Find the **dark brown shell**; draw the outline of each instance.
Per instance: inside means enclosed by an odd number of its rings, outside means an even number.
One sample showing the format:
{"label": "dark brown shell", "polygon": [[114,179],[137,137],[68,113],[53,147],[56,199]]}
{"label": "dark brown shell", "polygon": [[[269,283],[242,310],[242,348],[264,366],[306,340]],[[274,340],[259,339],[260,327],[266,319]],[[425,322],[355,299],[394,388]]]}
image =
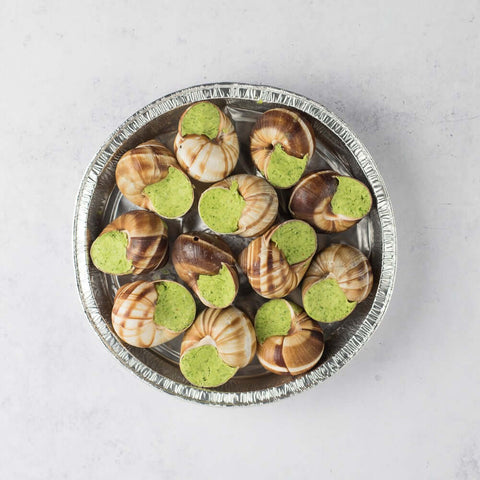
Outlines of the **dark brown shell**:
{"label": "dark brown shell", "polygon": [[126,256],[128,260],[132,261],[133,266],[132,271],[126,273],[135,274],[146,273],[164,265],[167,261],[168,257],[168,239],[167,226],[159,216],[151,212],[138,210],[129,212],[118,217],[103,230],[100,235],[112,231],[121,231],[126,233],[128,237],[128,244],[126,252]]}
{"label": "dark brown shell", "polygon": [[280,144],[286,153],[297,158],[303,158],[307,153],[310,160],[315,150],[315,138],[313,129],[308,121],[295,112],[284,108],[274,108],[263,113],[258,119],[251,132],[250,141],[250,149],[253,162],[263,175],[268,179],[267,173],[268,165],[273,149],[276,144]]}
{"label": "dark brown shell", "polygon": [[319,281],[328,278],[334,278],[340,287],[344,292],[349,301],[362,302],[369,294],[373,285],[373,276],[371,266],[366,256],[360,251],[352,246],[341,244],[333,244],[318,254],[313,260],[310,267],[307,272],[302,287],[302,298],[304,297],[309,288]]}
{"label": "dark brown shell", "polygon": [[217,275],[224,264],[227,267],[231,274],[235,284],[235,291],[238,292],[239,283],[235,263],[235,259],[229,247],[220,237],[202,232],[192,232],[182,234],[175,241],[172,250],[172,261],[178,275],[195,293],[202,302],[202,303],[209,307],[214,308],[216,307],[210,303],[200,294],[197,283],[199,275]]}
{"label": "dark brown shell", "polygon": [[324,348],[324,337],[323,332],[318,323],[312,320],[303,310],[295,311],[290,301],[283,300],[288,303],[291,314],[291,326],[290,330],[286,336],[273,336],[268,338],[262,343],[257,345],[257,357],[264,368],[276,374],[285,375],[298,375],[306,372],[316,365],[322,356]]}
{"label": "dark brown shell", "polygon": [[242,251],[239,257],[239,265],[246,274],[250,284],[255,291],[260,295],[266,298],[281,298],[287,295],[298,286],[309,266],[314,253],[307,259],[291,266],[287,261],[284,255],[271,239],[272,236],[278,228],[288,222],[297,220],[287,220],[289,221],[271,227],[265,234],[251,241],[249,245]]}
{"label": "dark brown shell", "polygon": [[353,218],[333,213],[331,206],[331,201],[338,187],[338,181],[336,177],[342,176],[338,173],[331,170],[325,170],[311,173],[303,178],[295,187],[292,192],[289,203],[289,209],[294,217],[306,221],[319,230],[325,232],[341,232],[346,230],[357,223],[362,218]]}
{"label": "dark brown shell", "polygon": [[171,151],[157,140],[153,139],[143,143],[125,153],[120,159],[116,168],[116,182],[119,189],[124,196],[130,201],[136,205],[149,210],[155,211],[150,199],[144,193],[145,187],[157,183],[166,177],[170,167],[174,167],[186,176],[180,167]]}

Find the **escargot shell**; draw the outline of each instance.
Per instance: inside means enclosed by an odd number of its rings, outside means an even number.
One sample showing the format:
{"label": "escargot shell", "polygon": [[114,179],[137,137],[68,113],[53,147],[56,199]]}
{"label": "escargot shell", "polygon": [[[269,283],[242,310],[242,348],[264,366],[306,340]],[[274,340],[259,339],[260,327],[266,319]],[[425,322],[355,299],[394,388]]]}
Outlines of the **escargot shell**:
{"label": "escargot shell", "polygon": [[302,287],[302,298],[312,285],[321,280],[328,278],[334,278],[340,287],[344,292],[349,301],[362,302],[369,294],[373,285],[373,276],[371,266],[365,255],[360,251],[352,246],[341,244],[333,244],[318,254],[313,260],[306,274]]}
{"label": "escargot shell", "polygon": [[318,229],[325,232],[343,232],[358,222],[362,218],[351,218],[344,215],[336,214],[332,211],[331,205],[331,201],[337,189],[338,183],[336,177],[341,176],[337,172],[330,170],[314,172],[306,176],[297,184],[292,192],[289,202],[288,208],[294,217],[306,221]]}
{"label": "escargot shell", "polygon": [[125,153],[120,159],[116,168],[116,182],[119,189],[124,196],[133,203],[138,206],[150,210],[155,211],[151,201],[144,191],[145,187],[156,183],[167,177],[170,167],[173,167],[180,171],[184,174],[171,151],[157,140],[153,139],[143,143]]}
{"label": "escargot shell", "polygon": [[192,348],[210,344],[216,347],[219,355],[225,363],[232,367],[236,367],[241,368],[249,364],[255,355],[256,347],[256,340],[255,331],[251,321],[243,312],[235,307],[229,307],[224,309],[207,309],[200,313],[193,324],[185,333],[181,346],[180,356]]}
{"label": "escargot shell", "polygon": [[238,224],[238,230],[232,233],[234,235],[239,235],[243,237],[254,237],[260,235],[266,231],[274,222],[278,212],[278,198],[275,189],[266,181],[262,178],[257,176],[244,174],[240,174],[231,176],[211,186],[204,193],[209,190],[215,188],[224,188],[228,190],[234,182],[238,182],[238,191],[245,201],[245,206],[241,214]]}
{"label": "escargot shell", "polygon": [[267,171],[272,152],[276,144],[280,144],[286,153],[297,158],[303,158],[307,153],[309,159],[312,157],[315,149],[315,138],[313,130],[310,124],[295,112],[284,108],[275,108],[267,111],[259,117],[251,132],[250,141],[250,149],[253,162],[263,175],[268,179]]}
{"label": "escargot shell", "polygon": [[323,353],[324,347],[324,337],[323,332],[318,323],[314,321],[302,310],[295,311],[290,301],[284,300],[288,305],[291,315],[291,326],[290,330],[286,336],[271,336],[257,346],[257,357],[264,368],[276,374],[283,374],[298,375],[306,372],[316,365]]}
{"label": "escargot shell", "polygon": [[114,300],[111,318],[112,318],[112,325],[116,333],[122,340],[131,345],[142,348],[149,348],[166,342],[180,335],[182,332],[175,332],[170,330],[165,327],[154,322],[154,317],[155,307],[158,296],[155,286],[155,282],[138,281],[126,284],[118,290]]}
{"label": "escargot shell", "polygon": [[260,295],[266,298],[281,298],[287,295],[298,286],[309,266],[314,254],[305,260],[301,262],[291,265],[288,263],[283,253],[270,239],[278,228],[286,223],[294,220],[290,220],[278,225],[272,227],[263,235],[251,241],[247,247],[240,254],[238,263],[246,275],[252,288]]}
{"label": "escargot shell", "polygon": [[226,243],[217,236],[201,232],[191,232],[182,234],[175,240],[172,250],[172,261],[175,269],[178,275],[195,293],[204,305],[215,309],[215,305],[212,304],[202,296],[199,290],[197,282],[200,275],[217,275],[224,264],[231,274],[235,285],[235,296],[238,291],[239,285],[237,272],[235,266],[235,259],[230,249]]}
{"label": "escargot shell", "polygon": [[209,183],[218,181],[229,175],[233,170],[237,164],[239,153],[239,145],[238,138],[231,120],[217,106],[220,116],[220,123],[217,138],[211,139],[204,135],[191,134],[182,136],[182,122],[184,117],[190,108],[198,104],[194,104],[187,109],[182,115],[179,121],[178,130],[174,143],[174,149],[177,159],[181,166],[188,174],[191,177],[202,182]]}
{"label": "escargot shell", "polygon": [[167,261],[168,257],[168,239],[167,226],[159,216],[151,212],[138,210],[129,212],[117,217],[114,221],[107,225],[100,235],[113,231],[121,231],[126,233],[128,237],[128,243],[126,251],[126,256],[128,260],[132,261],[133,266],[132,271],[127,273],[135,274],[146,273],[164,265]]}

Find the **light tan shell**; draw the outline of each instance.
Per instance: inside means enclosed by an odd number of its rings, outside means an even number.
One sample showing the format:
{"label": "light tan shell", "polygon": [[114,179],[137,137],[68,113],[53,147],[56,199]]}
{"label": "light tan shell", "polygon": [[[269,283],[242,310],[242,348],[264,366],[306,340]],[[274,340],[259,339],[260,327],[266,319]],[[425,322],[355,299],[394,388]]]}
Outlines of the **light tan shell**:
{"label": "light tan shell", "polygon": [[298,286],[309,266],[314,254],[305,260],[296,264],[289,265],[284,255],[271,239],[272,236],[278,228],[288,222],[297,220],[288,220],[288,221],[272,227],[263,235],[251,241],[249,245],[241,252],[238,262],[240,266],[247,276],[250,284],[255,291],[260,295],[266,298],[281,298],[287,295]]}
{"label": "light tan shell", "polygon": [[287,375],[285,374],[298,375],[306,372],[316,365],[322,356],[324,348],[324,337],[323,332],[318,323],[312,320],[303,310],[295,311],[290,301],[284,300],[287,304],[291,313],[291,326],[290,330],[286,336],[273,336],[268,338],[262,343],[258,343],[257,350],[257,357],[264,368],[276,374]]}
{"label": "light tan shell", "polygon": [[187,109],[182,115],[179,121],[178,130],[174,143],[174,149],[177,159],[181,166],[188,174],[191,177],[202,182],[209,183],[215,182],[224,178],[230,174],[237,164],[239,153],[239,145],[238,138],[231,120],[216,105],[220,115],[220,119],[219,132],[216,138],[211,140],[206,135],[197,135],[193,134],[182,136],[182,121],[185,115],[196,103]]}
{"label": "light tan shell", "polygon": [[164,265],[167,261],[168,257],[168,235],[167,226],[159,216],[151,212],[138,210],[129,212],[118,217],[100,232],[100,236],[111,231],[118,231],[125,232],[128,237],[128,244],[126,252],[126,256],[128,260],[132,261],[132,268],[130,272],[126,272],[126,274],[135,274],[146,273]]}
{"label": "light tan shell", "polygon": [[209,187],[202,195],[202,196],[208,191],[215,188],[223,188],[229,190],[234,181],[238,183],[238,191],[244,199],[246,203],[239,220],[239,229],[231,234],[244,237],[254,237],[260,235],[266,231],[274,222],[278,212],[278,199],[276,191],[267,181],[260,177],[252,175],[242,174],[231,176]]}
{"label": "light tan shell", "polygon": [[333,213],[331,206],[331,201],[337,189],[338,183],[337,177],[342,176],[333,170],[326,170],[311,173],[300,180],[293,190],[290,198],[288,208],[294,217],[306,221],[318,229],[325,232],[341,232],[346,230],[355,224],[363,217],[357,218],[352,218],[342,215]]}
{"label": "light tan shell", "polygon": [[304,297],[309,288],[319,281],[328,278],[334,278],[340,287],[344,292],[349,301],[362,302],[369,294],[373,285],[373,276],[371,266],[367,258],[362,252],[355,248],[348,245],[340,244],[333,244],[318,254],[313,260],[310,267],[307,272],[302,287],[302,298]]}
{"label": "light tan shell", "polygon": [[202,232],[190,232],[179,235],[175,241],[172,250],[172,262],[178,275],[195,293],[202,303],[208,307],[217,308],[201,295],[197,282],[200,275],[217,275],[224,264],[231,274],[235,287],[235,299],[239,286],[238,276],[235,265],[235,259],[229,247],[220,237]]}
{"label": "light tan shell", "polygon": [[125,153],[120,159],[116,168],[116,182],[119,189],[126,198],[136,205],[149,210],[156,211],[151,201],[143,191],[149,185],[155,184],[168,176],[168,171],[170,167],[174,167],[184,175],[172,152],[165,146],[154,139],[143,143]]}
{"label": "light tan shell", "polygon": [[154,322],[154,316],[155,308],[158,296],[155,286],[155,282],[138,281],[126,284],[118,290],[114,300],[111,318],[112,318],[112,325],[116,333],[122,340],[131,345],[142,348],[149,348],[166,342],[180,335],[183,332],[175,332]]}
{"label": "light tan shell", "polygon": [[241,368],[249,364],[255,355],[256,347],[256,340],[255,331],[252,323],[245,313],[234,307],[230,307],[223,309],[207,309],[200,313],[193,324],[185,333],[181,346],[180,356],[183,356],[189,349],[206,345],[214,345],[217,349],[219,355],[225,363],[232,367]]}
{"label": "light tan shell", "polygon": [[267,171],[272,152],[276,144],[280,144],[286,153],[297,158],[303,158],[306,154],[310,160],[315,150],[315,138],[313,130],[310,124],[295,112],[284,108],[275,108],[267,111],[259,117],[251,132],[250,141],[250,149],[253,162],[263,175],[268,179]]}

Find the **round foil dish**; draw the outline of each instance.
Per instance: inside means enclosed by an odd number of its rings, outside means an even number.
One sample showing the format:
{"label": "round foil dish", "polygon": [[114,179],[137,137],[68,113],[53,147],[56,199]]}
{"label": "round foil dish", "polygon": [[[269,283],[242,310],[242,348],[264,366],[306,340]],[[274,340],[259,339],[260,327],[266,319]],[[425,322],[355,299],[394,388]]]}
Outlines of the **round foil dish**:
{"label": "round foil dish", "polygon": [[[396,269],[396,240],[395,225],[391,203],[383,181],[371,156],[353,132],[340,119],[316,102],[297,94],[273,87],[231,83],[218,83],[187,88],[154,101],[126,120],[109,138],[87,168],[80,186],[76,203],[73,233],[74,260],[78,290],[87,318],[104,344],[119,361],[143,380],[170,394],[201,403],[217,405],[245,405],[271,402],[305,390],[328,378],[346,364],[370,337],[384,316],[392,294]],[[115,168],[120,157],[128,150],[154,137],[172,149],[179,118],[188,105],[202,100],[211,101],[224,110],[233,121],[241,145],[239,161],[233,173],[256,173],[248,149],[250,131],[260,114],[271,108],[282,106],[300,111],[311,124],[316,136],[316,149],[305,172],[322,169],[332,169],[343,175],[351,175],[367,184],[373,196],[372,211],[356,225],[345,232],[333,234],[317,234],[320,251],[334,241],[355,246],[369,257],[374,275],[374,284],[370,295],[344,321],[322,326],[325,336],[325,350],[318,366],[301,376],[280,376],[267,372],[256,359],[220,388],[208,389],[191,386],[182,375],[178,366],[181,337],[154,348],[142,349],[123,343],[114,332],[110,318],[115,293],[122,284],[136,280],[178,279],[171,263],[149,274],[119,277],[102,273],[93,266],[89,254],[91,243],[108,223],[121,214],[138,208],[121,195],[115,183]],[[195,205],[182,219],[167,220],[171,245],[180,233],[205,228],[197,213],[198,196],[210,185],[194,182],[196,193]],[[254,294],[242,273],[239,294],[234,304],[253,319],[257,309],[266,300]],[[236,256],[250,240],[234,236],[223,236]],[[288,192],[277,190],[279,197],[279,221],[286,219]],[[288,298],[301,305],[298,287]]]}

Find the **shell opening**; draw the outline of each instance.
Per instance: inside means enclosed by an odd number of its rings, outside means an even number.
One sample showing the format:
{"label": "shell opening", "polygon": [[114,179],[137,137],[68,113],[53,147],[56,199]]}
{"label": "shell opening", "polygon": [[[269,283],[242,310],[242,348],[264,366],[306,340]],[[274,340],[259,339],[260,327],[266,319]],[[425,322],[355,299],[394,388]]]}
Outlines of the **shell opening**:
{"label": "shell opening", "polygon": [[280,188],[287,188],[293,185],[299,181],[304,172],[309,159],[308,153],[302,158],[297,158],[286,153],[280,143],[276,143],[273,148],[266,170],[266,175],[271,184]]}
{"label": "shell opening", "polygon": [[286,222],[278,227],[273,234],[271,239],[283,253],[287,261],[291,266],[307,259],[315,253],[317,245],[316,234],[312,227],[303,221],[294,220]]}
{"label": "shell opening", "polygon": [[190,107],[186,112],[182,120],[181,127],[181,132],[182,136],[191,135],[205,135],[211,140],[215,139],[219,134],[220,120],[220,113],[217,107],[213,104],[209,102],[201,102]]}
{"label": "shell opening", "polygon": [[309,316],[315,320],[322,322],[329,323],[342,320],[350,314],[356,306],[358,302],[350,302],[335,278],[326,278],[316,282],[307,290],[303,296],[303,302],[305,310]]}
{"label": "shell opening", "polygon": [[215,387],[225,383],[234,376],[238,369],[225,363],[219,355],[217,348],[212,345],[204,345],[192,348],[186,351],[180,360],[180,368],[182,373],[189,382],[200,387]]}
{"label": "shell opening", "polygon": [[291,319],[291,311],[286,300],[282,299],[274,299],[263,304],[258,310],[255,317],[255,329],[258,342],[262,343],[268,338],[274,336],[284,336],[290,333],[292,324]]}
{"label": "shell opening", "polygon": [[181,332],[190,326],[194,322],[196,311],[196,306],[193,297],[187,289],[178,283],[171,281],[162,281],[155,284],[155,288],[157,293],[157,299],[154,314],[154,322],[174,332]]}
{"label": "shell opening", "polygon": [[218,273],[214,275],[199,275],[197,282],[198,292],[200,296],[215,308],[224,308],[232,303],[236,295],[236,288],[232,273],[224,263],[222,265]]}
{"label": "shell opening", "polygon": [[155,211],[161,216],[168,218],[176,218],[184,215],[190,208],[193,202],[194,197],[192,185],[186,174],[185,174],[177,168],[170,166],[166,177],[159,181],[144,188],[143,192],[149,199]]}
{"label": "shell opening", "polygon": [[127,249],[129,242],[129,238],[127,233],[123,231],[114,230],[100,235],[93,243],[91,249],[91,255],[92,261],[97,268],[102,271],[111,274],[116,274],[118,275],[128,273],[133,269],[132,261],[127,258]]}
{"label": "shell opening", "polygon": [[207,226],[212,230],[219,233],[233,233],[237,231],[239,227],[239,221],[246,204],[246,202],[238,190],[238,182],[234,181],[230,188],[216,187],[210,188],[203,193],[199,202],[199,215]]}

